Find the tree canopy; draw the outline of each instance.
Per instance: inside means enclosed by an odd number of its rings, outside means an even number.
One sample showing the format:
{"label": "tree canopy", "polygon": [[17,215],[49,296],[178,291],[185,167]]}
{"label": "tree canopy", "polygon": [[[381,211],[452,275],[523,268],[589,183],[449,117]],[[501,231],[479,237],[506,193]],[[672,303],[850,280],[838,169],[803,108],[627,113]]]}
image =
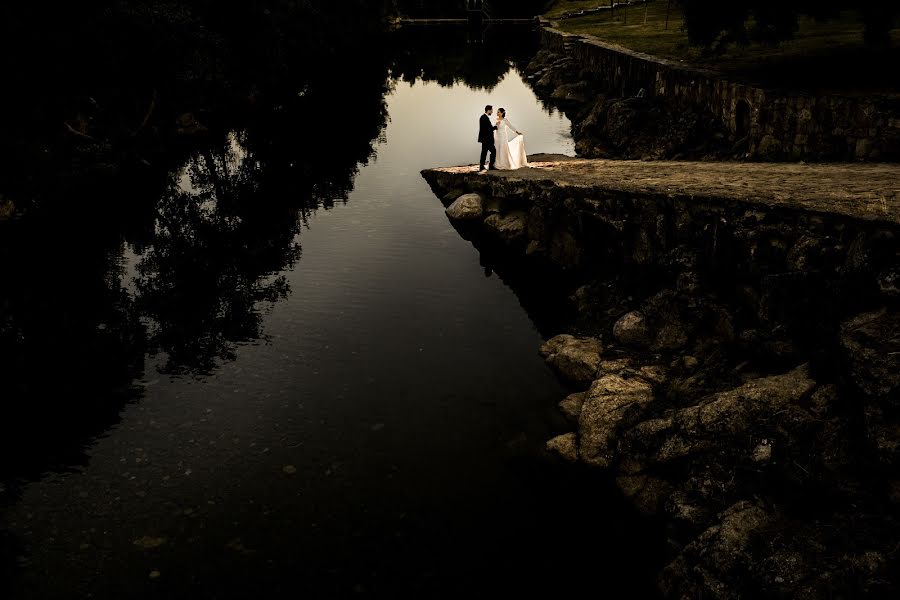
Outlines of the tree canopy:
{"label": "tree canopy", "polygon": [[744,45],[754,42],[775,44],[792,38],[799,28],[799,17],[804,15],[821,20],[839,18],[843,11],[856,11],[865,25],[864,36],[867,43],[877,46],[890,45],[890,33],[896,17],[900,12],[900,4],[893,0],[860,0],[850,3],[840,0],[678,0],[683,7],[685,23],[689,39],[692,44],[704,47],[722,47],[732,43]]}

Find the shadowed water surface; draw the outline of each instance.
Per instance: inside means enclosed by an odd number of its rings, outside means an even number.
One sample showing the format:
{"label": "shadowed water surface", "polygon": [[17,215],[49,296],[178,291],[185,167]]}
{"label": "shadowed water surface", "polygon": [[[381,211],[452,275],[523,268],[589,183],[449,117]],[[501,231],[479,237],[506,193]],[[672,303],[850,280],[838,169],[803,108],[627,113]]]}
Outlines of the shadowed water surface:
{"label": "shadowed water surface", "polygon": [[[506,107],[514,124],[525,132],[529,151],[573,153],[567,119],[545,111],[506,57],[495,76],[437,77],[426,73],[435,56],[395,58],[384,102],[384,126],[362,154],[346,128],[375,129],[351,108],[314,114],[342,125],[320,154],[299,166],[268,160],[281,143],[307,145],[302,129],[268,127],[229,130],[213,150],[200,150],[174,172],[152,211],[151,226],[78,236],[60,226],[56,243],[23,224],[4,252],[28,250],[32,261],[16,277],[41,302],[33,306],[25,296],[8,299],[9,331],[31,331],[46,320],[46,343],[59,342],[56,353],[40,346],[48,381],[21,382],[15,391],[30,402],[46,391],[73,395],[46,402],[52,417],[34,409],[17,418],[39,423],[21,458],[8,458],[3,487],[6,561],[13,598],[90,597],[274,598],[305,591],[317,597],[369,594],[391,597],[475,597],[523,591],[557,593],[591,586],[597,593],[647,595],[657,542],[599,478],[569,469],[542,453],[545,440],[566,429],[555,406],[566,392],[536,354],[542,337],[514,292],[495,276],[487,276],[477,251],[453,229],[418,171],[426,167],[477,161],[477,120],[485,103]],[[317,181],[317,172],[363,160],[345,188]],[[459,64],[498,70],[496,59],[461,46]],[[300,166],[313,186],[300,191],[271,173]],[[85,255],[98,264],[66,269]],[[293,201],[305,193],[317,198],[312,205]],[[45,299],[58,293],[71,296],[66,302]],[[39,267],[56,274],[39,279]]]}

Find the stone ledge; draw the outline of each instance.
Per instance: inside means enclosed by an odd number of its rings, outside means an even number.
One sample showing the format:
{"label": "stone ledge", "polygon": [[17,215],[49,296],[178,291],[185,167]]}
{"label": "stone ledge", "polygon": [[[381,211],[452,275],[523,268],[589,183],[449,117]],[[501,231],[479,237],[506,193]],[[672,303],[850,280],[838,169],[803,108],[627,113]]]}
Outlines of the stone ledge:
{"label": "stone ledge", "polygon": [[532,168],[509,171],[496,171],[479,174],[475,165],[430,169],[421,173],[433,185],[438,178],[460,179],[456,187],[468,188],[490,187],[492,181],[505,180],[562,187],[581,188],[579,195],[600,198],[605,196],[626,194],[638,197],[678,198],[700,203],[719,203],[733,201],[747,204],[749,208],[784,209],[827,215],[838,215],[857,220],[900,224],[900,165],[843,163],[823,164],[650,161],[621,161],[536,155],[530,158]]}

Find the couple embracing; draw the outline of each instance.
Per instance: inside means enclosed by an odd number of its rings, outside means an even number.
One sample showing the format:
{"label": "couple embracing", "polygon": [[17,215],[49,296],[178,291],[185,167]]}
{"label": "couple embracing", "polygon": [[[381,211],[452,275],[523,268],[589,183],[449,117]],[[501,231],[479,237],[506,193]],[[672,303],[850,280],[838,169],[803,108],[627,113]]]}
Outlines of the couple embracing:
{"label": "couple embracing", "polygon": [[478,139],[482,146],[479,171],[484,171],[486,156],[490,153],[489,170],[513,170],[528,166],[524,142],[524,135],[519,131],[507,120],[505,109],[500,108],[495,122],[492,123],[493,107],[487,104],[484,114],[480,118],[480,127]]}

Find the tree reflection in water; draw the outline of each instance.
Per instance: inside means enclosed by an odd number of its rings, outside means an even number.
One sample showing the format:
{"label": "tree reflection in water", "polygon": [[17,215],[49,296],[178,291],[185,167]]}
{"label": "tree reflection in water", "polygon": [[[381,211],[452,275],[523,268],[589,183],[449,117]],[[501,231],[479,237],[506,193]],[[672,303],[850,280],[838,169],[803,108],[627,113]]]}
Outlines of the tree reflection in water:
{"label": "tree reflection in water", "polygon": [[482,29],[473,30],[465,26],[448,26],[422,25],[404,27],[394,32],[392,40],[394,48],[391,72],[392,78],[409,83],[419,80],[434,81],[445,87],[462,83],[474,89],[492,90],[513,67],[522,71],[538,50],[538,33],[528,26],[514,25],[492,25]]}
{"label": "tree reflection in water", "polygon": [[[353,64],[353,70],[331,69],[320,63],[303,78],[282,81],[277,88],[260,88],[259,99],[251,109],[210,111],[209,134],[190,142],[188,161],[156,180],[157,189],[134,190],[134,184],[104,194],[117,200],[115,215],[90,210],[93,190],[65,200],[73,209],[55,223],[39,220],[6,223],[0,251],[6,269],[0,301],[0,483],[39,475],[44,469],[83,463],[82,446],[114,423],[123,404],[140,398],[145,354],[160,355],[159,369],[167,374],[204,376],[224,360],[234,359],[238,345],[265,338],[264,310],[291,293],[283,272],[296,266],[301,254],[300,235],[312,212],[346,202],[358,169],[369,161],[388,120],[385,96],[396,82],[420,80],[490,89],[513,67],[521,68],[536,49],[537,38],[521,30],[489,29],[483,44],[469,44],[465,27],[409,27],[393,32],[381,50],[347,48],[335,54],[336,64]],[[65,250],[64,265],[47,278],[47,266],[59,264],[61,248]],[[124,263],[131,253],[136,261],[130,274]],[[185,151],[181,146],[170,153],[174,157]]]}
{"label": "tree reflection in water", "polygon": [[274,302],[286,296],[288,287],[284,276],[274,274],[293,267],[300,254],[300,246],[296,239],[302,218],[310,207],[273,204],[257,198],[263,172],[256,160],[241,147],[238,135],[232,134],[227,142],[213,149],[207,148],[185,168],[184,178],[191,182],[188,190],[174,180],[156,206],[156,222],[150,245],[142,253],[137,268],[135,303],[140,313],[152,321],[148,333],[150,350],[167,354],[162,370],[171,373],[195,372],[208,373],[215,365],[216,359],[233,359],[236,344],[261,337],[261,314],[257,307],[262,302]]}
{"label": "tree reflection in water", "polygon": [[243,130],[225,133],[197,153],[181,172],[173,174],[157,206],[154,230],[137,248],[140,253],[135,301],[138,311],[152,323],[147,334],[150,351],[166,355],[160,369],[167,373],[209,374],[219,360],[233,360],[238,344],[264,338],[262,306],[284,299],[290,291],[286,278],[278,273],[293,268],[300,255],[299,233],[311,212],[348,198],[357,169],[368,161],[388,118],[384,97],[395,80],[421,79],[447,85],[463,82],[473,88],[493,88],[512,67],[527,61],[536,48],[533,36],[495,31],[484,45],[467,43],[465,27],[410,28],[394,32],[388,81],[377,68],[355,69],[352,78],[326,78],[310,83],[302,93],[267,112],[254,114]]}

